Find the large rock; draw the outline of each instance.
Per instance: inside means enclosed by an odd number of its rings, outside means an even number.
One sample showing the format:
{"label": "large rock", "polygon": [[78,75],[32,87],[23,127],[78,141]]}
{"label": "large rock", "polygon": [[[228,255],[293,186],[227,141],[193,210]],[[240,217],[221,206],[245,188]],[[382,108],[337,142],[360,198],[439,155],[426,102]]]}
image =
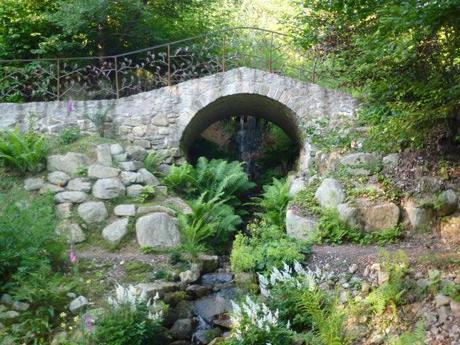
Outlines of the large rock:
{"label": "large rock", "polygon": [[122,205],[117,205],[114,209],[114,214],[117,216],[124,216],[122,217],[129,216],[135,216],[136,214],[136,205],[132,204],[120,204]]}
{"label": "large rock", "polygon": [[424,176],[420,178],[419,178],[415,189],[416,190],[414,191],[420,195],[431,195],[436,193],[440,191],[442,187],[442,180],[436,177],[430,176]]}
{"label": "large rock", "polygon": [[56,205],[56,215],[61,219],[67,219],[71,218],[72,214],[72,203],[63,203]]}
{"label": "large rock", "polygon": [[73,313],[77,313],[82,309],[88,305],[88,303],[89,303],[87,298],[83,296],[80,296],[71,301],[71,302],[69,306],[69,310]]}
{"label": "large rock", "polygon": [[193,306],[193,310],[194,314],[200,316],[205,320],[210,323],[213,319],[219,315],[223,314],[223,313],[231,311],[231,305],[230,301],[229,301],[224,298],[220,296],[208,296],[195,301],[194,300]]}
{"label": "large rock", "polygon": [[192,210],[190,206],[182,199],[177,197],[171,197],[166,199],[163,203],[163,204],[176,210],[185,214],[191,214]]}
{"label": "large rock", "polygon": [[370,232],[388,229],[396,227],[398,224],[400,216],[400,211],[399,207],[395,204],[391,202],[386,202],[374,203],[366,199],[361,199],[356,201],[360,214],[360,216],[363,226],[364,231]]}
{"label": "large rock", "polygon": [[170,331],[171,334],[174,339],[184,340],[188,340],[191,338],[193,329],[191,319],[178,319],[174,324]]}
{"label": "large rock", "polygon": [[24,182],[24,186],[25,190],[30,191],[34,191],[39,190],[44,186],[44,182],[43,178],[26,178]]}
{"label": "large rock", "polygon": [[120,170],[116,168],[100,165],[90,165],[88,169],[88,177],[92,179],[96,179],[111,178],[116,177],[120,174]]}
{"label": "large rock", "polygon": [[91,190],[92,185],[88,178],[76,178],[69,181],[66,188],[71,191],[79,191],[89,193]]}
{"label": "large rock", "polygon": [[111,144],[110,150],[112,155],[119,155],[124,153],[124,151],[123,147],[119,144],[113,144],[112,146]]}
{"label": "large rock", "polygon": [[112,166],[112,161],[111,146],[108,144],[101,144],[96,147],[96,151],[97,159],[98,164],[109,167]]}
{"label": "large rock", "polygon": [[287,235],[293,238],[301,240],[307,240],[312,239],[315,230],[316,230],[318,224],[318,220],[315,216],[304,217],[297,215],[293,210],[289,209],[286,214],[286,227]]}
{"label": "large rock", "polygon": [[177,219],[172,217],[166,213],[154,213],[139,218],[136,223],[136,232],[138,244],[142,247],[164,248],[177,247],[180,243],[180,235],[177,224]]}
{"label": "large rock", "polygon": [[304,179],[300,177],[297,177],[293,179],[290,185],[289,191],[289,195],[293,197],[294,196],[305,188],[306,184],[305,180]]}
{"label": "large rock", "polygon": [[416,201],[412,200],[406,200],[402,205],[405,212],[405,215],[410,226],[414,230],[418,232],[430,232],[434,228],[436,219],[436,215],[434,209],[430,207],[422,207],[418,206]]}
{"label": "large rock", "polygon": [[147,205],[145,206],[139,206],[137,210],[137,215],[143,215],[151,213],[156,213],[160,212],[162,213],[166,213],[172,216],[176,216],[176,212],[170,208],[159,205]]}
{"label": "large rock", "polygon": [[343,188],[340,182],[334,179],[330,178],[326,178],[321,184],[317,190],[315,194],[316,199],[317,199],[322,207],[329,208],[335,208],[345,200],[345,193]]}
{"label": "large rock", "polygon": [[202,269],[202,264],[200,263],[192,263],[190,269],[180,273],[179,276],[182,283],[186,283],[187,284],[195,282],[200,278]]}
{"label": "large rock", "polygon": [[70,179],[69,175],[61,171],[56,171],[49,173],[47,177],[48,181],[51,183],[62,187],[66,185]]}
{"label": "large rock", "polygon": [[382,160],[384,167],[388,169],[392,169],[398,166],[399,162],[399,154],[397,153],[393,153],[385,156]]}
{"label": "large rock", "polygon": [[75,191],[65,191],[56,194],[55,197],[56,202],[61,203],[81,203],[86,201],[88,197],[87,193]]}
{"label": "large rock", "polygon": [[123,218],[112,223],[104,228],[102,234],[103,238],[105,239],[112,244],[118,244],[127,233],[128,231],[128,218]]}
{"label": "large rock", "polygon": [[138,172],[126,171],[122,171],[120,175],[120,178],[123,184],[127,186],[137,183],[140,178],[140,174]]}
{"label": "large rock", "polygon": [[44,194],[48,193],[55,194],[61,192],[63,192],[65,189],[62,187],[50,183],[46,183],[40,188],[39,193]]}
{"label": "large rock", "polygon": [[359,229],[363,229],[364,227],[360,214],[360,212],[358,208],[349,203],[344,203],[337,206],[337,210],[339,215],[339,219],[346,224],[351,228]]}
{"label": "large rock", "polygon": [[135,286],[136,290],[138,291],[139,295],[144,296],[146,300],[153,299],[158,294],[161,299],[165,293],[176,291],[179,289],[179,284],[174,282],[161,281],[157,280],[157,281],[150,283],[140,283]]}
{"label": "large rock", "polygon": [[455,245],[460,245],[460,212],[453,215],[445,218],[441,221],[440,230],[441,238],[446,242]]}
{"label": "large rock", "polygon": [[107,178],[105,179],[101,179],[97,180],[93,186],[92,192],[93,196],[97,198],[106,200],[116,198],[125,195],[126,190],[125,187],[118,178]]}
{"label": "large rock", "polygon": [[80,173],[82,169],[86,169],[86,168],[90,162],[90,160],[86,155],[78,153],[69,152],[65,155],[54,155],[48,156],[47,161],[47,167],[48,171],[62,171],[72,176],[76,176]]}
{"label": "large rock", "polygon": [[131,159],[134,160],[139,161],[143,161],[145,158],[147,154],[147,153],[146,149],[140,146],[134,145],[126,147],[126,152]]}
{"label": "large rock", "polygon": [[134,184],[129,186],[128,186],[126,190],[127,192],[127,196],[132,197],[138,197],[143,192],[144,188],[145,187],[139,184]]}
{"label": "large rock", "polygon": [[104,202],[87,202],[80,204],[77,210],[80,216],[86,223],[90,224],[95,223],[99,223],[103,221],[108,217],[108,213],[106,208]]}
{"label": "large rock", "polygon": [[147,185],[151,185],[156,186],[160,185],[160,181],[151,173],[146,169],[145,168],[141,168],[140,170],[139,168],[137,180],[136,182],[142,184]]}
{"label": "large rock", "polygon": [[122,170],[127,171],[136,171],[144,167],[144,166],[143,162],[139,161],[121,161],[120,163],[119,161],[119,166]]}
{"label": "large rock", "polygon": [[343,156],[340,160],[340,164],[353,167],[359,166],[363,167],[370,168],[378,167],[381,161],[380,155],[373,153],[368,153],[360,152],[358,153],[354,153]]}
{"label": "large rock", "polygon": [[66,221],[62,223],[56,228],[56,232],[67,240],[68,243],[79,243],[85,241],[86,237],[80,226],[78,224],[67,222]]}
{"label": "large rock", "polygon": [[336,170],[340,156],[341,155],[337,152],[323,152],[319,151],[316,155],[315,159],[316,165],[320,174],[323,174],[327,172]]}
{"label": "large rock", "polygon": [[439,216],[446,216],[451,214],[455,212],[458,208],[458,198],[456,194],[453,190],[449,189],[441,193],[438,197],[436,203],[437,210]]}

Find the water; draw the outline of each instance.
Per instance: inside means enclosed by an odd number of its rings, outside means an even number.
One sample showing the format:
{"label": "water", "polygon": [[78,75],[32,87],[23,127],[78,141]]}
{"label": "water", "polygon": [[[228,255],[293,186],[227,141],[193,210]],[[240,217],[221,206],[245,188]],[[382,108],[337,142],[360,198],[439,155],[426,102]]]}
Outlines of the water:
{"label": "water", "polygon": [[262,155],[262,147],[264,136],[264,130],[257,119],[257,118],[250,116],[240,116],[236,137],[236,141],[238,148],[239,160],[246,163],[245,167],[246,171],[251,177],[252,179],[256,179],[260,174],[260,168],[257,163],[257,159]]}

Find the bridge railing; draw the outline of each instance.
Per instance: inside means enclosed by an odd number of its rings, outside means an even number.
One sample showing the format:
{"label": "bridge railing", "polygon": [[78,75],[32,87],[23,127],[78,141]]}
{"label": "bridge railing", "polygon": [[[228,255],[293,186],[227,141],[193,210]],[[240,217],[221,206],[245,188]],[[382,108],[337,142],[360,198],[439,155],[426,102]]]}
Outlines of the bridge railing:
{"label": "bridge railing", "polygon": [[311,51],[306,51],[293,44],[295,38],[285,34],[257,28],[240,27],[215,32],[122,54],[99,57],[60,58],[25,60],[0,60],[0,102],[16,102],[47,101],[71,99],[110,99],[122,97],[170,85],[239,67],[250,67],[268,71],[310,82],[316,82],[319,76],[323,81],[330,71],[320,58]]}

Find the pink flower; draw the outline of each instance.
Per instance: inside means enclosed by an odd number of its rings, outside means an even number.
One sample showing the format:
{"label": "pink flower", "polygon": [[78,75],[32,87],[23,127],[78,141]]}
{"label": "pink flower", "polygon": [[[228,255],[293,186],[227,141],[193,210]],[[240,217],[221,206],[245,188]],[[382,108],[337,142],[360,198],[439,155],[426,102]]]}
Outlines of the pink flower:
{"label": "pink flower", "polygon": [[76,264],[78,260],[76,253],[73,248],[72,248],[70,252],[69,258],[71,263],[74,264]]}
{"label": "pink flower", "polygon": [[72,99],[69,99],[67,103],[67,113],[69,114],[74,110],[73,105]]}

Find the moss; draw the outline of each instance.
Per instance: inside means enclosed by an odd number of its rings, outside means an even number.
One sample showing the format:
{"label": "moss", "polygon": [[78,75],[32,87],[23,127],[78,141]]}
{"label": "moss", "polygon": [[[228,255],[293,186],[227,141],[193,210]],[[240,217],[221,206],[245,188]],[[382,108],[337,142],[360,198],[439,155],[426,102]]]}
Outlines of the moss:
{"label": "moss", "polygon": [[142,262],[136,261],[126,262],[123,266],[124,272],[125,270],[126,276],[125,281],[130,282],[143,282],[152,280],[153,276],[153,269],[151,265]]}

